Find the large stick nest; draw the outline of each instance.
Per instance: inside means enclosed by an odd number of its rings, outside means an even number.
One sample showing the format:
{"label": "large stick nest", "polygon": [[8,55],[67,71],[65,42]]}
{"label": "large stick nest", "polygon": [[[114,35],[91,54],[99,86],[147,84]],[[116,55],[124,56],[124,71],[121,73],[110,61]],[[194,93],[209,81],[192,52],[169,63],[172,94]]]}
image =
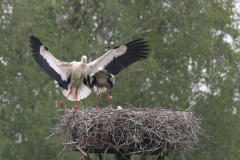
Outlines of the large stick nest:
{"label": "large stick nest", "polygon": [[174,111],[165,109],[153,108],[149,108],[139,109],[135,108],[118,110],[110,108],[97,109],[99,110],[92,109],[82,110],[66,109],[65,112],[58,124],[53,129],[53,134],[60,136],[62,145],[67,149],[71,147],[76,150],[80,150],[83,154],[96,152],[111,153],[107,151],[118,151],[123,150],[125,154],[133,154],[131,153],[144,154],[167,155],[169,152],[180,153],[184,155],[191,153],[198,141],[198,135],[203,135],[203,131],[200,126],[200,119],[195,116],[192,111]]}

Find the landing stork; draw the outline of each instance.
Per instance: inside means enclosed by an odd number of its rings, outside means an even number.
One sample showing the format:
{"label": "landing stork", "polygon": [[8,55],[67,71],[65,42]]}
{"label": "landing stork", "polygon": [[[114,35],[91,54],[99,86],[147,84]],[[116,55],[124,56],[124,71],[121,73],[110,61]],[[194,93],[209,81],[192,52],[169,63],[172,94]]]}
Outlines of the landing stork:
{"label": "landing stork", "polygon": [[109,92],[109,88],[113,87],[115,83],[115,79],[113,75],[109,73],[101,67],[99,67],[98,72],[94,73],[90,76],[89,85],[92,89],[93,87],[96,93],[97,91],[97,101],[96,110],[98,106],[99,94],[107,91],[108,92],[108,96],[109,108],[110,106],[110,101]]}
{"label": "landing stork", "polygon": [[59,105],[60,108],[63,102],[67,99],[71,101],[76,101],[76,105],[75,109],[77,109],[77,102],[87,97],[92,91],[86,86],[87,76],[97,72],[99,67],[103,68],[111,74],[116,75],[121,71],[130,65],[142,59],[147,57],[149,49],[147,49],[148,45],[140,39],[131,42],[121,46],[118,46],[110,50],[99,58],[87,64],[87,56],[83,55],[80,62],[73,61],[69,63],[67,62],[62,62],[55,58],[48,49],[48,48],[43,45],[39,39],[34,36],[30,36],[30,41],[34,59],[43,70],[59,83],[59,86],[63,88],[62,94],[66,97]]}

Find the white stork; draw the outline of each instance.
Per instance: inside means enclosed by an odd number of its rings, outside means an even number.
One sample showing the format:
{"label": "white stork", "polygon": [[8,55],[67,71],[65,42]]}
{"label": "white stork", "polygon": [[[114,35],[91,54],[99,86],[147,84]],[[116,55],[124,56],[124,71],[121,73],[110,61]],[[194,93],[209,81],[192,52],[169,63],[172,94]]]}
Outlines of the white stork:
{"label": "white stork", "polygon": [[115,83],[115,79],[113,75],[109,73],[101,67],[99,67],[98,72],[91,74],[89,81],[88,79],[89,83],[89,85],[92,89],[93,87],[96,93],[97,91],[97,101],[96,110],[98,106],[99,94],[105,92],[107,89],[108,94],[108,98],[109,106],[110,108],[110,101],[109,92],[109,88],[113,87],[113,86]]}
{"label": "white stork", "polygon": [[66,98],[60,103],[59,108],[66,99],[73,101],[76,101],[76,105],[75,109],[77,109],[77,101],[86,98],[92,91],[86,86],[87,76],[97,72],[99,67],[101,67],[108,71],[110,74],[117,75],[119,72],[133,63],[142,59],[142,58],[146,58],[149,53],[145,52],[150,50],[146,48],[150,45],[144,45],[148,42],[143,42],[141,38],[121,46],[118,46],[110,50],[99,58],[87,64],[87,56],[83,55],[80,62],[73,61],[69,63],[67,62],[62,62],[55,58],[50,52],[47,47],[46,47],[34,36],[30,36],[30,41],[34,59],[35,59],[39,66],[46,71],[47,75],[48,74],[60,84],[58,85],[64,89],[62,92]]}

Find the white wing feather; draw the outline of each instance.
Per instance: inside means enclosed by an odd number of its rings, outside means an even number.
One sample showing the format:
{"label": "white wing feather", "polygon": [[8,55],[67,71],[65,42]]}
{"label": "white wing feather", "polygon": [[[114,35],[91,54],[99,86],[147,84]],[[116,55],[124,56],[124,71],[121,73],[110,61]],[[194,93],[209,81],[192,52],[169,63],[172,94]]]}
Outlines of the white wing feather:
{"label": "white wing feather", "polygon": [[88,74],[92,75],[90,74],[97,72],[99,67],[103,67],[103,68],[113,60],[113,58],[123,55],[127,51],[127,47],[124,45],[116,49],[112,49],[110,50],[106,53],[104,55],[88,64],[89,68],[89,70]]}
{"label": "white wing feather", "polygon": [[62,80],[67,81],[67,80],[71,73],[73,69],[71,64],[67,62],[62,62],[55,58],[50,52],[51,51],[46,50],[44,46],[42,45],[40,48],[40,53],[43,57],[54,70],[60,75],[61,75]]}

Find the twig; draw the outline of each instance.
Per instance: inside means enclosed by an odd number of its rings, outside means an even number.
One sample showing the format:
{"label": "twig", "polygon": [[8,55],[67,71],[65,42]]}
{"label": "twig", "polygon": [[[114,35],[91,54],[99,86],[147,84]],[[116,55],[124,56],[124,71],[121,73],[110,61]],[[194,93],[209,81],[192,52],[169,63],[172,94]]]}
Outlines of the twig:
{"label": "twig", "polygon": [[87,155],[77,144],[76,147],[80,152],[81,150],[81,153],[85,155],[87,158]]}
{"label": "twig", "polygon": [[46,138],[44,139],[48,139],[47,140],[52,137],[52,136],[56,134],[56,133],[57,132],[53,133],[49,136]]}
{"label": "twig", "polygon": [[108,146],[106,150],[105,149],[104,160],[105,160],[106,156],[106,153],[110,146]]}
{"label": "twig", "polygon": [[[186,111],[190,111],[194,105],[195,106],[200,101],[203,96],[201,96],[195,104],[191,105],[191,103],[190,103],[190,107],[188,109],[186,109]],[[190,101],[189,102],[190,102]]]}
{"label": "twig", "polygon": [[62,143],[62,145],[67,145],[76,144],[78,142],[71,142],[67,143]]}
{"label": "twig", "polygon": [[55,160],[64,152],[71,147],[67,147],[64,149],[63,150],[55,159]]}

